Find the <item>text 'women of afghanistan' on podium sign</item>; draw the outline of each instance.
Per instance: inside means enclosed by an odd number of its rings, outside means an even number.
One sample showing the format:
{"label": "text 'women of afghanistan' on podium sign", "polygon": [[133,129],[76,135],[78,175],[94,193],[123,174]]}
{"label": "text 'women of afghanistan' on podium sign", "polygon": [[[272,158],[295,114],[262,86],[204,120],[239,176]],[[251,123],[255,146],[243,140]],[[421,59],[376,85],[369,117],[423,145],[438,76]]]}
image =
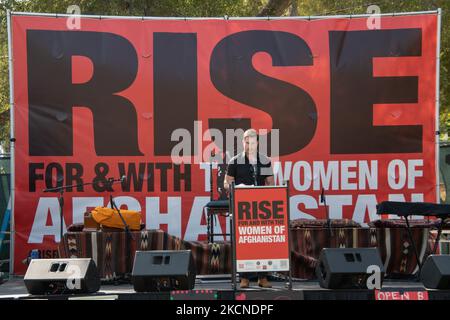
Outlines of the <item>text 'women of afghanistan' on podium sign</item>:
{"label": "text 'women of afghanistan' on podium sign", "polygon": [[289,217],[289,185],[277,186],[257,186],[233,185],[231,190],[230,205],[232,209],[232,238],[234,259],[233,268],[234,272],[268,272],[289,271],[289,287],[291,287],[290,264]]}

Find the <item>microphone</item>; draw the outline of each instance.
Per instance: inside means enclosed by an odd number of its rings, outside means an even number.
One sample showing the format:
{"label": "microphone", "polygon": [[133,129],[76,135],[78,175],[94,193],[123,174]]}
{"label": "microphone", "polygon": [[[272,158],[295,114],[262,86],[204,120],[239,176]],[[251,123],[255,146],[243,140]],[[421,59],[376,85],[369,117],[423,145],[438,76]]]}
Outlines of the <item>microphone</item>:
{"label": "microphone", "polygon": [[113,178],[115,177],[107,178],[107,182],[111,184],[115,183],[116,182],[121,182],[121,183],[126,181],[126,177],[127,176],[123,175],[119,178],[117,179]]}
{"label": "microphone", "polygon": [[256,186],[258,185],[257,178],[257,174],[258,176],[257,172],[258,168],[257,169],[257,164],[251,164],[250,166],[250,170],[252,177],[254,181],[254,185]]}

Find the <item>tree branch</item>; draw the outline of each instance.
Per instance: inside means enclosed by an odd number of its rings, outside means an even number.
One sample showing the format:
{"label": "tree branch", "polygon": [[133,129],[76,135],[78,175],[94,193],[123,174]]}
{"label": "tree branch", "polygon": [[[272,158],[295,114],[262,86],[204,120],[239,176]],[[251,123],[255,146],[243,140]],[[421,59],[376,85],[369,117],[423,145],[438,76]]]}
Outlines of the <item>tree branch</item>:
{"label": "tree branch", "polygon": [[269,1],[265,7],[256,15],[260,17],[263,16],[280,16],[284,13],[291,3],[292,0],[269,0]]}

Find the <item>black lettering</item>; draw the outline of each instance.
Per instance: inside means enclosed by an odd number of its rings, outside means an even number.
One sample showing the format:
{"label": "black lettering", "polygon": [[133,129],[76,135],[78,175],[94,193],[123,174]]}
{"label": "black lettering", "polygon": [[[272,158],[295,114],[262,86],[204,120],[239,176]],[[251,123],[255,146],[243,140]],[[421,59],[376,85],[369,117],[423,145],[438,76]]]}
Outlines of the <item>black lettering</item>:
{"label": "black lettering", "polygon": [[39,170],[43,170],[44,168],[44,163],[29,163],[29,192],[35,192],[36,190],[36,181],[39,180],[43,180],[44,178],[43,174],[40,174],[35,171]]}
{"label": "black lettering", "polygon": [[167,171],[172,168],[172,164],[170,163],[156,163],[156,169],[160,170],[160,191],[165,192],[169,191],[168,190],[168,182]]}
{"label": "black lettering", "polygon": [[109,167],[107,163],[102,162],[95,164],[94,170],[96,175],[95,176],[93,180],[93,186],[92,184],[93,189],[97,192],[103,192],[107,191],[112,192],[114,191],[113,186],[108,180]]}
{"label": "black lettering", "polygon": [[[196,34],[192,33],[162,33],[156,32],[153,34],[154,44],[154,64],[153,68],[154,78],[154,137],[155,141],[154,150],[156,156],[169,156],[173,147],[179,142],[177,141],[171,141],[172,132],[177,129],[185,129],[189,131],[192,137],[194,137],[194,121],[196,121],[198,113],[197,108],[198,97],[197,80],[197,43]],[[194,150],[194,146],[192,138],[191,150]]]}
{"label": "black lettering", "polygon": [[273,201],[272,204],[272,208],[273,218],[276,219],[283,219],[284,217],[284,215],[283,214],[279,214],[283,211],[283,206],[284,202],[282,201]]}
{"label": "black lettering", "polygon": [[254,220],[258,220],[258,205],[257,201],[253,201],[251,202],[252,210],[252,219]]}
{"label": "black lettering", "polygon": [[[317,114],[315,104],[309,94],[300,88],[289,83],[269,77],[257,71],[252,64],[252,58],[258,52],[265,52],[271,55],[274,66],[304,66],[313,64],[312,53],[305,41],[294,34],[280,31],[252,30],[233,34],[220,41],[213,50],[210,63],[211,80],[216,88],[225,95],[230,98],[268,113],[273,119],[273,128],[279,129],[280,140],[279,151],[280,155],[285,155],[293,153],[305,147],[313,138],[317,123]],[[270,132],[267,140],[270,146]]]}
{"label": "black lettering", "polygon": [[181,180],[184,180],[184,191],[191,191],[191,165],[189,164],[185,164],[184,167],[184,173],[181,173],[180,165],[175,164],[174,167],[174,191],[181,191]]}
{"label": "black lettering", "polygon": [[[81,164],[79,163],[67,163],[66,166],[66,182],[64,182],[68,185],[78,185],[77,187],[77,191],[80,192],[84,191],[84,187],[82,186],[83,182],[82,178],[83,174],[83,168]],[[67,191],[70,192],[72,191],[72,188],[67,188]]]}
{"label": "black lettering", "polygon": [[125,181],[122,181],[122,190],[129,193],[131,184],[133,184],[133,191],[138,192],[142,192],[143,185],[145,174],[146,167],[146,163],[139,163],[139,168],[137,173],[136,168],[136,163],[128,163],[128,169],[125,169],[125,163],[119,163],[118,165],[119,173],[120,177],[124,176],[126,177]]}
{"label": "black lettering", "polygon": [[[60,187],[63,185],[64,181],[64,171],[62,165],[58,163],[51,163],[46,167],[45,174],[45,180],[46,188],[55,188]],[[56,185],[53,184],[53,178],[56,177]]]}
{"label": "black lettering", "polygon": [[259,204],[259,209],[260,211],[259,218],[264,219],[269,219],[271,218],[271,214],[270,203],[269,201],[261,201]]}
{"label": "black lettering", "polygon": [[[137,132],[137,113],[132,103],[127,99],[117,94],[130,86],[136,77],[138,64],[136,51],[130,42],[122,36],[104,32],[27,30],[27,57],[29,113],[29,155],[34,156],[73,156],[73,134],[72,107],[77,106],[89,108],[93,115],[95,151],[98,156],[137,156],[143,154],[139,151]],[[72,56],[84,56],[92,61],[94,69],[92,78],[86,83],[72,84]]]}
{"label": "black lettering", "polygon": [[[215,129],[221,131],[222,137],[226,137],[223,142],[223,147],[219,144],[217,145],[224,155],[223,160],[226,165],[232,157],[225,157],[231,155],[235,155],[243,151],[242,142],[242,137],[238,138],[236,135],[231,142],[227,140],[229,138],[226,133],[226,130],[235,130],[242,129],[242,133],[243,132],[251,127],[251,118],[217,118],[208,120],[208,125],[210,129]],[[224,170],[226,172],[226,166]],[[270,149],[266,150],[269,151]]]}
{"label": "black lettering", "polygon": [[147,179],[148,177],[147,184],[147,189],[149,192],[154,191],[154,180],[155,182],[154,175],[154,164],[152,163],[148,163],[147,166]]}
{"label": "black lettering", "polygon": [[243,220],[244,218],[244,213],[245,215],[245,219],[251,219],[250,207],[250,203],[248,202],[238,202],[237,204],[238,210],[238,214],[239,220]]}
{"label": "black lettering", "polygon": [[373,105],[383,103],[418,103],[418,76],[392,77],[373,77],[373,57],[421,56],[421,29],[400,29],[395,30],[347,31],[329,31],[331,80],[331,127],[330,134],[332,154],[390,153],[405,153],[422,152],[422,125],[373,126]]}

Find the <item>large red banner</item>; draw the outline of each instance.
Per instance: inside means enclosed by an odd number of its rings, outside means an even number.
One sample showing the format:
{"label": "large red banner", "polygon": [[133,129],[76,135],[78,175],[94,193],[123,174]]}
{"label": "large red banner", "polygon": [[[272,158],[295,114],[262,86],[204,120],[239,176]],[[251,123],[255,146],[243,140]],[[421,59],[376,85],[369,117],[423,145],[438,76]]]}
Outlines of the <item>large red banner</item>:
{"label": "large red banner", "polygon": [[[345,18],[261,20],[154,20],[81,18],[76,28],[62,17],[12,15],[13,74],[14,78],[15,178],[14,203],[15,233],[15,273],[23,273],[26,267],[24,260],[32,249],[39,249],[42,257],[57,256],[56,243],[60,241],[58,194],[42,192],[45,188],[93,182],[93,186],[75,188],[64,193],[64,226],[83,222],[83,213],[93,207],[107,205],[110,192],[122,208],[141,211],[148,229],[159,228],[187,240],[205,240],[206,228],[203,207],[209,200],[209,160],[211,137],[215,137],[213,148],[235,152],[228,145],[234,138],[219,139],[217,132],[225,134],[228,129],[244,130],[253,127],[272,143],[268,155],[272,158],[276,184],[290,179],[290,218],[324,218],[327,214],[319,196],[324,189],[331,219],[348,218],[362,223],[377,219],[375,204],[385,200],[436,202],[435,133],[437,14],[420,15],[382,16],[377,27],[365,18]],[[108,178],[128,177],[111,189],[105,183]],[[227,232],[228,224],[223,219],[218,227]],[[174,161],[173,152],[182,156],[183,162]],[[271,153],[278,148],[278,157]]]}

